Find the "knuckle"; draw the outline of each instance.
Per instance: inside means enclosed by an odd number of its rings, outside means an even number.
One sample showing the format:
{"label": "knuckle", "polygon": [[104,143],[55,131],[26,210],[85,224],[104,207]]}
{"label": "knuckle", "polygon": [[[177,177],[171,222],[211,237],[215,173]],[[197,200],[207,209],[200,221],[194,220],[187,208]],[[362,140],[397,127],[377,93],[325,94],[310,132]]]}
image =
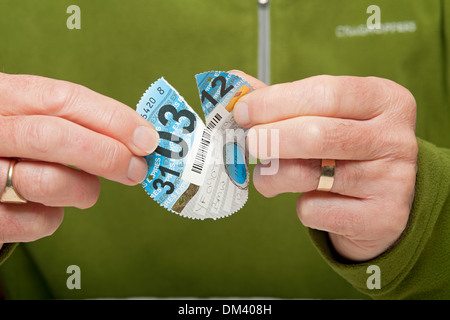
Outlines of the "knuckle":
{"label": "knuckle", "polygon": [[38,78],[37,76],[27,75],[21,75],[3,74],[1,80],[5,82],[6,86],[2,88],[6,91],[1,93],[7,94],[6,90],[11,91],[16,91],[20,92],[22,91],[26,92],[30,92],[34,90],[35,88],[35,83],[34,79]]}
{"label": "knuckle", "polygon": [[66,131],[61,139],[62,140],[61,144],[64,143],[68,145],[71,152],[75,152],[79,154],[83,154],[85,155],[92,154],[97,148],[101,151],[101,145],[96,145],[94,139],[90,135],[83,131],[76,129],[78,128],[67,127]]}
{"label": "knuckle", "polygon": [[34,219],[33,223],[27,222],[23,227],[23,234],[22,232],[23,241],[28,242],[32,242],[37,240],[46,236],[46,234],[45,230],[43,230],[44,223],[41,221],[44,219],[40,218],[42,219]]}
{"label": "knuckle", "polygon": [[398,206],[397,210],[395,212],[392,216],[388,224],[393,230],[392,229],[393,234],[398,235],[403,232],[406,227],[407,223],[409,219],[409,215],[411,208],[410,203],[402,203],[404,204]]}
{"label": "knuckle", "polygon": [[24,146],[27,150],[41,154],[48,153],[51,149],[55,147],[56,137],[58,135],[51,122],[46,120],[45,124],[41,121],[37,121],[40,120],[35,118],[32,120],[24,121],[24,133],[23,137],[26,138],[23,140]]}
{"label": "knuckle", "polygon": [[47,194],[49,195],[54,194],[54,190],[57,189],[56,185],[60,181],[54,175],[51,170],[47,170],[45,166],[33,166],[31,170],[33,170],[27,174],[26,188],[28,189],[28,194],[33,195]]}
{"label": "knuckle", "polygon": [[248,108],[248,114],[251,124],[261,124],[270,121],[270,115],[273,114],[273,109],[279,102],[277,98],[286,93],[283,85],[279,84],[275,84],[267,87],[260,91],[253,91],[257,93],[245,95],[241,100],[247,102]]}
{"label": "knuckle", "polygon": [[417,104],[415,98],[411,92],[406,88],[390,80],[385,79],[386,87],[388,88],[388,92],[387,96],[389,99],[389,103],[393,112],[395,112],[397,118],[402,119],[408,122],[411,127],[415,125],[417,110]]}
{"label": "knuckle", "polygon": [[[303,181],[307,188],[314,188],[318,186],[321,174],[321,164],[320,160],[312,159],[297,159],[293,162],[292,171],[289,175],[289,179],[291,179],[293,183],[298,184]],[[293,189],[299,192],[301,192],[298,187]]]}
{"label": "knuckle", "polygon": [[418,142],[414,131],[412,130],[405,130],[403,137],[402,145],[403,145],[404,154],[405,154],[407,159],[412,159],[415,165],[419,149]]}
{"label": "knuckle", "polygon": [[52,235],[58,228],[62,222],[63,218],[63,208],[53,208],[42,206],[38,206],[40,207],[35,207],[33,214],[27,221],[22,224],[21,229],[22,238],[27,242],[35,241],[44,237]]}
{"label": "knuckle", "polygon": [[413,198],[416,180],[417,166],[413,164],[403,164],[396,167],[396,172],[391,173],[391,179],[394,179],[394,183],[398,186],[399,191],[396,193],[399,198],[396,203],[410,207],[412,203],[412,198]]}
{"label": "knuckle", "polygon": [[353,152],[357,145],[363,142],[365,145],[372,136],[373,135],[367,135],[366,129],[353,122],[345,120],[333,120],[326,123],[329,125],[324,125],[319,122],[310,121],[307,125],[305,132],[308,138],[306,141],[306,147],[313,151],[314,155],[321,154],[325,154],[329,153],[330,146],[333,146],[333,148],[347,152]]}
{"label": "knuckle", "polygon": [[[383,80],[381,78],[370,76],[366,77],[346,77],[349,79],[353,92],[357,92],[358,100],[360,103],[372,102],[373,104],[374,94],[374,88],[379,88]],[[383,95],[378,95],[376,96],[383,99]]]}
{"label": "knuckle", "polygon": [[61,208],[51,208],[51,210],[48,210],[46,215],[42,215],[40,232],[39,237],[39,238],[46,237],[51,235],[58,229],[62,222],[64,214],[63,213],[63,209]]}
{"label": "knuckle", "polygon": [[312,114],[321,114],[325,112],[331,116],[335,115],[339,110],[340,99],[340,95],[336,89],[336,78],[332,76],[326,75],[320,75],[312,78],[312,82],[310,87],[306,88],[310,94],[308,95],[312,100],[308,102],[316,110],[311,110]]}
{"label": "knuckle", "polygon": [[360,141],[359,137],[360,131],[355,129],[355,125],[351,122],[347,121],[340,121],[334,125],[326,127],[323,131],[323,142],[321,146],[321,152],[325,152],[330,147],[328,146],[333,145],[337,148],[344,151],[350,150],[354,148],[354,145]]}
{"label": "knuckle", "polygon": [[3,213],[0,220],[0,242],[28,242],[35,241],[41,238],[52,235],[62,223],[64,212],[63,208],[53,208],[42,206],[44,205],[31,204],[25,215],[25,213],[19,217],[13,210],[11,210],[3,208]]}
{"label": "knuckle", "polygon": [[414,96],[413,95],[409,90],[403,87],[402,86],[403,92],[402,97],[403,103],[404,101],[403,106],[409,111],[410,115],[414,117],[415,120],[417,109],[417,103]]}
{"label": "knuckle", "polygon": [[20,133],[21,127],[19,124],[18,117],[6,117],[0,116],[0,126],[2,129],[0,132],[1,139],[4,141],[10,141],[12,146],[16,146],[20,145],[21,141],[20,135],[16,133]]}
{"label": "knuckle", "polygon": [[99,162],[100,171],[106,175],[110,175],[117,171],[119,167],[120,163],[120,159],[122,159],[121,154],[121,149],[118,143],[111,142],[113,143],[105,143],[102,152],[103,155]]}
{"label": "knuckle", "polygon": [[395,83],[394,86],[393,91],[395,91],[397,97],[398,103],[399,106],[405,111],[415,115],[417,106],[416,101],[412,93],[406,88],[400,85]]}
{"label": "knuckle", "polygon": [[0,243],[3,243],[14,242],[18,234],[21,234],[21,228],[14,216],[10,215],[7,214],[6,209],[0,207],[0,212],[2,213],[0,216]]}
{"label": "knuckle", "polygon": [[412,130],[407,132],[409,133],[405,139],[404,144],[405,155],[410,159],[414,160],[415,165],[416,161],[419,149],[418,142],[416,138],[415,134]]}
{"label": "knuckle", "polygon": [[111,107],[108,112],[103,113],[104,118],[105,117],[104,121],[101,122],[104,123],[103,129],[104,127],[105,132],[114,132],[115,128],[115,122],[119,120],[120,118],[122,122],[124,120],[122,119],[127,119],[127,116],[123,113],[123,109],[114,107]]}
{"label": "knuckle", "polygon": [[397,239],[399,235],[403,232],[406,227],[409,216],[410,208],[401,201],[394,201],[387,199],[383,199],[378,208],[383,214],[378,216],[377,221],[371,225],[370,233],[373,237],[377,238],[381,238],[388,239],[388,238]]}
{"label": "knuckle", "polygon": [[384,222],[384,228],[386,235],[391,235],[391,237],[396,239],[405,229],[407,224],[408,219],[408,215],[405,215],[403,209],[402,211],[398,211],[393,214],[390,215],[389,220],[388,218],[385,224]]}
{"label": "knuckle", "polygon": [[418,168],[417,163],[413,163],[415,164],[410,165],[408,170],[406,170],[406,181],[404,181],[404,185],[407,187],[405,189],[407,193],[406,198],[410,197],[409,206],[411,207],[414,194],[414,193],[416,182]]}
{"label": "knuckle", "polygon": [[[43,228],[45,224],[44,222],[43,215],[44,217],[43,212],[36,212],[20,226],[20,233],[25,241],[30,242],[28,241],[33,241],[37,240],[41,238],[46,235],[45,234]],[[43,211],[41,210],[36,210],[39,211]]]}
{"label": "knuckle", "polygon": [[78,99],[80,95],[81,85],[72,84],[68,82],[56,80],[50,80],[41,82],[41,83],[38,89],[40,100],[40,105],[44,114],[61,115],[64,113],[66,107],[70,106],[75,104]]}
{"label": "knuckle", "polygon": [[353,210],[349,210],[349,208],[345,203],[325,201],[319,197],[311,196],[305,193],[297,203],[297,212],[300,220],[305,226],[338,234],[351,238],[365,233],[367,229],[366,220],[362,214]]}
{"label": "knuckle", "polygon": [[[349,161],[341,160],[336,167],[336,174],[335,187],[339,188],[339,193],[349,195],[353,194],[356,187],[360,185],[361,181],[365,181],[365,179],[371,175],[367,170],[367,168],[359,163]],[[379,166],[372,166],[371,168],[372,172],[376,172]]]}
{"label": "knuckle", "polygon": [[323,217],[322,225],[328,230],[332,232],[337,233],[350,238],[358,237],[361,233],[362,234],[366,232],[366,228],[365,221],[359,212],[353,212],[348,210],[348,208],[334,204],[329,205],[320,207],[321,213],[321,217]]}
{"label": "knuckle", "polygon": [[[304,144],[304,149],[310,151],[312,156],[315,154],[321,154],[324,150],[326,142],[326,133],[319,124],[313,121],[307,123],[303,122],[298,122],[298,125],[302,127],[295,130],[304,134],[305,137],[308,137],[308,139],[302,139],[302,143]],[[300,137],[302,135],[295,135]]]}
{"label": "knuckle", "polygon": [[366,233],[367,227],[365,223],[365,219],[361,217],[360,213],[354,214],[349,213],[338,217],[337,223],[337,227],[341,229],[343,234],[347,237],[358,237],[362,234]]}
{"label": "knuckle", "polygon": [[416,164],[416,161],[419,149],[417,139],[414,131],[407,128],[400,128],[387,136],[384,140],[384,145],[386,148],[388,155],[395,159],[402,159],[410,161]]}

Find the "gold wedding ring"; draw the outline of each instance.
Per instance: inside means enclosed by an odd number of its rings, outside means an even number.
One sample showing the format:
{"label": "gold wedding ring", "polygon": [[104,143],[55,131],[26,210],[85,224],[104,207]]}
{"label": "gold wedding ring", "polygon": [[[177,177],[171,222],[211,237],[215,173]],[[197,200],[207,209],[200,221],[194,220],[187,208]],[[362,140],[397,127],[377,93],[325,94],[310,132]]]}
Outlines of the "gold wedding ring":
{"label": "gold wedding ring", "polygon": [[319,191],[329,192],[332,189],[334,181],[335,169],[335,160],[329,159],[322,159],[321,166],[321,173],[318,186],[316,190]]}
{"label": "gold wedding ring", "polygon": [[7,175],[6,184],[1,197],[0,200],[1,203],[7,203],[20,204],[27,203],[27,200],[25,199],[16,192],[13,185],[13,175],[14,167],[17,162],[17,160],[13,159],[10,163]]}

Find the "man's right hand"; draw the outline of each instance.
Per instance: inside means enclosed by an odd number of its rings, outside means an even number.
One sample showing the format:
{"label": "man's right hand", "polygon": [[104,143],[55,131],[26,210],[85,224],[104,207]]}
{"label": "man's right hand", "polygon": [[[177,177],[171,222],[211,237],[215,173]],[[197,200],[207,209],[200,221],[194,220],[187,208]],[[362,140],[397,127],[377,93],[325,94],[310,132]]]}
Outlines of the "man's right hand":
{"label": "man's right hand", "polygon": [[15,190],[29,202],[22,204],[0,203],[0,249],[3,243],[33,241],[53,233],[61,224],[63,216],[63,207],[72,206],[83,209],[93,206],[97,201],[100,191],[99,176],[127,185],[136,185],[145,179],[147,174],[147,165],[143,156],[150,154],[158,145],[159,137],[153,126],[133,110],[124,104],[83,87],[69,82],[28,75],[11,75],[0,73],[0,157],[0,195],[4,190],[9,165],[12,158],[20,159],[14,168],[13,182]]}

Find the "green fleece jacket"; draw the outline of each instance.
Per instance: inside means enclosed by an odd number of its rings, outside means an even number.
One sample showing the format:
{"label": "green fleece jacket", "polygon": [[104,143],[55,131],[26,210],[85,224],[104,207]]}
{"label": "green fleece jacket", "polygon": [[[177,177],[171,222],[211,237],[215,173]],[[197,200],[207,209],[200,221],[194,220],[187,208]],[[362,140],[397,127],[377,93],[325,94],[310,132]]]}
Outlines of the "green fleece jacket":
{"label": "green fleece jacket", "polygon": [[[356,264],[341,260],[334,254],[326,233],[305,228],[298,220],[295,209],[297,194],[285,194],[267,200],[250,187],[249,199],[244,208],[230,217],[216,221],[192,221],[167,212],[148,197],[140,186],[127,187],[103,179],[100,200],[93,208],[83,211],[67,207],[63,224],[53,235],[31,243],[5,244],[0,252],[0,286],[5,299],[127,297],[255,297],[316,298],[441,299],[450,298],[450,149],[449,62],[450,0],[379,1],[381,28],[375,32],[367,32],[366,22],[372,15],[366,11],[373,1],[331,0],[271,0],[271,83],[287,82],[319,74],[386,77],[408,88],[416,98],[418,109],[416,134],[419,142],[418,170],[414,203],[407,229],[395,245],[376,259]],[[67,29],[66,22],[70,15],[66,10],[73,1],[4,0],[0,2],[0,64],[3,72],[35,74],[79,83],[134,107],[149,84],[163,75],[200,115],[201,111],[194,75],[203,71],[241,69],[252,75],[257,75],[257,3],[252,0],[182,0],[76,1],[81,11],[81,29]],[[70,289],[67,285],[71,265],[77,265],[81,272],[81,289]],[[378,266],[380,289],[370,287],[375,275],[371,266]]]}

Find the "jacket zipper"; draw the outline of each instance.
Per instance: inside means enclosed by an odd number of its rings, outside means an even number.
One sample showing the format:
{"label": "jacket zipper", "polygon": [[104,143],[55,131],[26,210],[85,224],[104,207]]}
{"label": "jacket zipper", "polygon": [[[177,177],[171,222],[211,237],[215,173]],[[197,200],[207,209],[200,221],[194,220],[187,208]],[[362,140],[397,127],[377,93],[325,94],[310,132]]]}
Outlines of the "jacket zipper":
{"label": "jacket zipper", "polygon": [[270,6],[269,4],[270,0],[258,0],[258,79],[270,86]]}

